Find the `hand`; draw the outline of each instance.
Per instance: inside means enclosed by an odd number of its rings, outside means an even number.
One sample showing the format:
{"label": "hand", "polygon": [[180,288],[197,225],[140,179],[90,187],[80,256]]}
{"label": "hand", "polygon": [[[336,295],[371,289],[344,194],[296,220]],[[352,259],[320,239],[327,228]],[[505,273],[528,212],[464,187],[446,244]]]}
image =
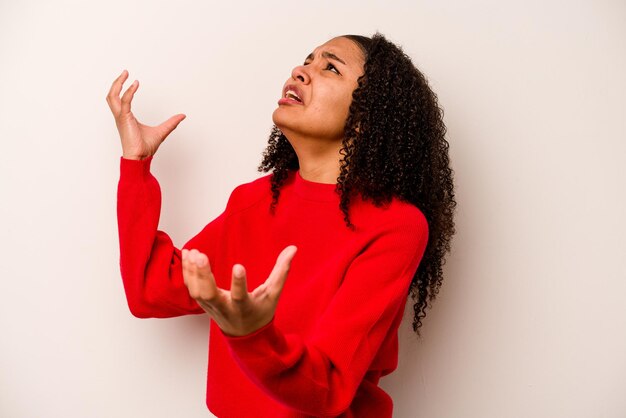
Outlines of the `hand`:
{"label": "hand", "polygon": [[153,127],[142,124],[135,118],[131,111],[131,103],[135,92],[137,91],[139,84],[137,80],[133,82],[120,99],[119,95],[124,82],[128,76],[128,72],[125,69],[120,76],[114,81],[111,87],[106,99],[115,119],[122,143],[123,153],[123,158],[134,159],[144,159],[155,154],[158,148],[165,139],[178,125],[187,116],[183,114],[176,115],[159,125]]}
{"label": "hand", "polygon": [[292,260],[298,248],[292,245],[285,248],[279,255],[272,271],[266,281],[260,285],[250,293],[247,290],[245,267],[239,264],[233,265],[232,273],[231,290],[228,291],[217,287],[207,256],[195,249],[182,251],[184,281],[192,298],[212,317],[225,334],[232,336],[241,336],[249,334],[268,324],[274,316],[279,297],[285,283]]}

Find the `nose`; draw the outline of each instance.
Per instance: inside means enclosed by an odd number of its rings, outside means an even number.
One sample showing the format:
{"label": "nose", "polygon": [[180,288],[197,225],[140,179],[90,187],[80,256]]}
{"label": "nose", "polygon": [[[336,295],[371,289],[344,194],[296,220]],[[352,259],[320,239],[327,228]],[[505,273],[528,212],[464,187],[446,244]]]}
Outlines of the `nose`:
{"label": "nose", "polygon": [[292,77],[294,80],[297,79],[304,83],[304,84],[308,84],[310,80],[310,76],[305,66],[303,65],[299,65],[292,70]]}

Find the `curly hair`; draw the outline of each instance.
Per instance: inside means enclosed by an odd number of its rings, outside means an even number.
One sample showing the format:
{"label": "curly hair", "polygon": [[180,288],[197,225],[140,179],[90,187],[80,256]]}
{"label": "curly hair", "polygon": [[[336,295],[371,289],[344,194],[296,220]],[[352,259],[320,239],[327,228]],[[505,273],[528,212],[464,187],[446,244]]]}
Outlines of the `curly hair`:
{"label": "curly hair", "polygon": [[[435,298],[442,283],[446,253],[451,249],[451,239],[455,232],[453,217],[456,205],[453,180],[453,171],[450,167],[448,153],[449,145],[445,138],[446,130],[443,120],[443,110],[439,107],[436,94],[430,88],[426,79],[400,47],[390,42],[378,31],[370,38],[358,35],[343,35],[358,45],[365,57],[364,73],[358,80],[358,87],[354,90],[348,116],[345,125],[341,151],[340,174],[337,180],[337,191],[341,197],[339,206],[348,228],[354,228],[349,215],[350,202],[355,193],[360,193],[364,200],[371,200],[377,207],[389,203],[394,196],[419,208],[426,217],[429,227],[429,239],[422,259],[409,287],[409,294],[414,300],[413,330],[421,337],[419,330],[427,309]],[[298,158],[293,148],[281,131],[274,124],[258,171],[265,172],[273,169],[271,180],[272,202],[269,210],[274,211],[283,185],[291,171],[299,168]]]}

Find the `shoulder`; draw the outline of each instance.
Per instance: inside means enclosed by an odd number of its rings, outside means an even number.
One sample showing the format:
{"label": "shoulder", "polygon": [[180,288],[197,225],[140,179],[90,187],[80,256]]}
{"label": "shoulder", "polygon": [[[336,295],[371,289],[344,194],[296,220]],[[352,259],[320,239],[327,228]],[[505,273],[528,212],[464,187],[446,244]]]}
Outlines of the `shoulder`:
{"label": "shoulder", "polygon": [[372,227],[382,227],[383,229],[406,228],[413,230],[428,230],[428,224],[426,216],[417,206],[413,204],[395,197],[388,203],[381,206],[376,206],[371,200],[364,200],[359,197],[355,203],[354,207],[356,214],[361,222]]}
{"label": "shoulder", "polygon": [[427,219],[421,210],[415,205],[405,201],[395,198],[394,198],[390,205],[391,212],[396,222],[402,225],[411,225],[423,227],[427,227]]}
{"label": "shoulder", "polygon": [[411,203],[394,198],[390,204],[388,209],[389,215],[388,214],[389,223],[386,223],[387,227],[392,230],[398,231],[403,235],[413,236],[412,240],[416,244],[427,241],[429,228],[427,219],[423,212],[418,207]]}
{"label": "shoulder", "polygon": [[377,206],[369,200],[358,199],[354,207],[355,211],[351,212],[357,229],[371,240],[378,241],[397,251],[404,249],[412,251],[418,248],[420,253],[424,250],[427,244],[429,235],[429,228],[427,219],[423,212],[415,205],[394,197],[387,205]]}
{"label": "shoulder", "polygon": [[227,211],[238,211],[243,210],[260,202],[271,197],[271,178],[272,174],[271,173],[246,183],[241,184],[234,188],[230,195],[227,205]]}

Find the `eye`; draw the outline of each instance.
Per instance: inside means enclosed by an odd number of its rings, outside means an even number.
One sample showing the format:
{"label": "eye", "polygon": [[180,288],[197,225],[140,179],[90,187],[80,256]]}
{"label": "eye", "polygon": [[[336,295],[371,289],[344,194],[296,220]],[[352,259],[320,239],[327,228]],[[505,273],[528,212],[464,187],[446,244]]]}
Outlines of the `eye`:
{"label": "eye", "polygon": [[[329,62],[326,66],[325,69],[336,73],[336,74],[341,75],[341,74],[338,70],[333,64]],[[303,64],[303,66],[309,65],[310,63],[310,61],[305,60]]]}
{"label": "eye", "polygon": [[340,73],[337,69],[332,63],[328,63],[326,69],[331,71],[335,72],[335,73],[340,75]]}

